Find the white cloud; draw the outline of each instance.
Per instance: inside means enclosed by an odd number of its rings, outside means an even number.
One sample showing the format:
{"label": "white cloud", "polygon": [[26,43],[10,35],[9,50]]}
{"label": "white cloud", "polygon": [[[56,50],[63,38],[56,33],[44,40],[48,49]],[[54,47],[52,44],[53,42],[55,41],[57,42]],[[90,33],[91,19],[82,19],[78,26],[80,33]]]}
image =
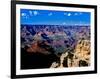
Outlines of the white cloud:
{"label": "white cloud", "polygon": [[67,15],[67,13],[64,13],[64,15]]}
{"label": "white cloud", "polygon": [[50,13],[49,12],[48,16],[52,16],[54,14]]}
{"label": "white cloud", "polygon": [[71,16],[71,13],[68,13],[68,16]]}
{"label": "white cloud", "polygon": [[75,16],[79,14],[77,13],[74,14]]}
{"label": "white cloud", "polygon": [[63,22],[63,25],[66,25],[66,22]]}
{"label": "white cloud", "polygon": [[80,15],[82,15],[82,12],[80,12]]}
{"label": "white cloud", "polygon": [[64,13],[65,16],[71,16],[73,14],[69,13]]}
{"label": "white cloud", "polygon": [[30,18],[28,17],[30,16],[25,13],[21,13],[21,16],[26,19]]}
{"label": "white cloud", "polygon": [[26,13],[23,13],[20,15],[25,16],[26,16]]}
{"label": "white cloud", "polygon": [[32,15],[32,11],[29,11],[30,15]]}
{"label": "white cloud", "polygon": [[38,15],[38,11],[33,11],[33,13],[35,16]]}

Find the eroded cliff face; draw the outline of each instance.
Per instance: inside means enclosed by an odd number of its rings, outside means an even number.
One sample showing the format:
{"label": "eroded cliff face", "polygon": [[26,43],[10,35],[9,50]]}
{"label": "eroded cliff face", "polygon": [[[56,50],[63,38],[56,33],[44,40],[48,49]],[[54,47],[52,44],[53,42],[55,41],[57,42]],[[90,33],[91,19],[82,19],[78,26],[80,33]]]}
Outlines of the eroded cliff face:
{"label": "eroded cliff face", "polygon": [[90,26],[76,26],[78,25],[73,26],[49,25],[21,25],[21,63],[22,69],[31,69],[48,68],[53,68],[74,67],[89,66],[90,64],[90,53],[91,55],[90,46],[90,36],[91,38],[90,31]]}
{"label": "eroded cliff face", "polygon": [[90,41],[88,40],[79,40],[75,50],[75,54],[73,58],[74,60],[74,65],[72,66],[87,66],[88,65],[89,67],[90,63],[90,51],[91,53],[90,48]]}
{"label": "eroded cliff face", "polygon": [[83,39],[78,41],[74,51],[69,51],[71,52],[67,51],[66,52],[61,54],[60,59],[60,63],[54,62],[52,64],[50,68],[55,68],[62,67],[60,68],[65,67],[79,67],[84,66],[82,67],[87,66],[91,65],[90,64],[90,51],[91,53],[90,48],[90,41],[89,40],[85,40]]}

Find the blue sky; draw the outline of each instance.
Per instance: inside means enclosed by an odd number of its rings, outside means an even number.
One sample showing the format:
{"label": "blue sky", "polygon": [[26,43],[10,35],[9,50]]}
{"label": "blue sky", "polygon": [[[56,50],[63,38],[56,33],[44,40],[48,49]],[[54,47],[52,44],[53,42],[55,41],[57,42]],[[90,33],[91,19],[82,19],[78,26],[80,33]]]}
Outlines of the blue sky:
{"label": "blue sky", "polygon": [[21,24],[26,24],[37,25],[41,24],[50,25],[67,25],[80,24],[84,24],[89,25],[90,23],[90,16],[91,16],[90,12],[83,12],[69,11],[61,11],[47,10],[41,10],[27,9],[21,9],[20,14],[21,20]]}

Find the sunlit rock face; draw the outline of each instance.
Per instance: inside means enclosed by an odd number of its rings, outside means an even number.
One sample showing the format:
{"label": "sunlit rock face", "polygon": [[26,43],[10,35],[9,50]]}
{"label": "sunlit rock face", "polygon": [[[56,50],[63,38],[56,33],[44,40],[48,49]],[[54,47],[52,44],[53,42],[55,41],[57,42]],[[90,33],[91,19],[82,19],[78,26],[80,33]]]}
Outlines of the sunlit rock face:
{"label": "sunlit rock face", "polygon": [[[81,63],[82,65],[82,60],[83,62],[83,66],[85,66],[90,65],[90,51],[91,53],[90,48],[90,41],[88,40],[79,40],[75,50],[74,60],[75,66],[82,66]],[[79,62],[80,62],[80,63],[79,64]],[[86,64],[87,65],[85,65],[85,64]]]}
{"label": "sunlit rock face", "polygon": [[79,40],[75,48],[75,49],[74,53],[70,52],[70,53],[67,52],[63,53],[60,57],[60,63],[53,62],[51,66],[51,68],[58,67],[62,67],[60,68],[65,67],[75,67],[88,66],[90,65],[90,41],[89,40],[85,40],[81,39],[83,40]]}

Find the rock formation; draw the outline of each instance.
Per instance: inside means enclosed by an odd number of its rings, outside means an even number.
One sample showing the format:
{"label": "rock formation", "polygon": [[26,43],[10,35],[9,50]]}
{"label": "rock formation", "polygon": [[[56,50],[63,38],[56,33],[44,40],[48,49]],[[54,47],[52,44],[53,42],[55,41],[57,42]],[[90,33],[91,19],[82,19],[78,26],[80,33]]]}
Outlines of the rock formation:
{"label": "rock formation", "polygon": [[62,53],[62,55],[60,57],[60,63],[54,62],[52,63],[51,68],[56,68],[54,67],[58,68],[56,67],[62,67],[60,68],[65,67],[76,67],[85,66],[89,66],[90,64],[90,42],[91,41],[87,40],[81,39],[83,40],[79,40],[77,44],[74,52],[68,52]]}

